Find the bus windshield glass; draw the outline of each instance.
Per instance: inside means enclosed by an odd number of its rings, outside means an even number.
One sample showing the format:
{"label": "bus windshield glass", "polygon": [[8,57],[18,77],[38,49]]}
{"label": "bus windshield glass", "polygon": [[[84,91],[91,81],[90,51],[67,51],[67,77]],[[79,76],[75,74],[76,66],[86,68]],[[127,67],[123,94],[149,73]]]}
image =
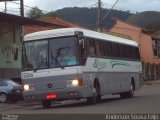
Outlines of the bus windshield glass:
{"label": "bus windshield glass", "polygon": [[55,38],[47,40],[46,38],[45,40],[33,41],[24,43],[24,45],[23,50],[24,48],[23,57],[23,64],[24,70],[42,69],[55,68],[61,68],[70,66],[74,66],[79,64],[78,58],[77,45],[77,38],[75,37],[63,37],[61,38]]}

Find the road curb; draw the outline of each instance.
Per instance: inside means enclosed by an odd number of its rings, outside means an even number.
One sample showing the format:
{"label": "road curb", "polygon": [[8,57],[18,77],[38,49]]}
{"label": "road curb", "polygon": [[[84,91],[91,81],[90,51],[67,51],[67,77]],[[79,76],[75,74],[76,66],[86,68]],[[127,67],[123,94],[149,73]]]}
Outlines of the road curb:
{"label": "road curb", "polygon": [[144,81],[144,85],[153,85],[160,84],[160,80],[155,80],[151,81]]}

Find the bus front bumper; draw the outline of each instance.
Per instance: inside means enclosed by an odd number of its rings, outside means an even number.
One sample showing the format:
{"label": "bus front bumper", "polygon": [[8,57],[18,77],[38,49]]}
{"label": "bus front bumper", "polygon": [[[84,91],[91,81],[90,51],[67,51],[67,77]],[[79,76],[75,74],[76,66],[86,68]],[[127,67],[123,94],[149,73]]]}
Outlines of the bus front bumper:
{"label": "bus front bumper", "polygon": [[[80,87],[78,88],[62,89],[56,90],[40,91],[31,91],[23,92],[23,94],[25,101],[36,101],[51,100],[60,101],[58,100],[63,100],[76,99],[85,98],[93,95],[92,93],[92,89],[87,87]],[[53,98],[47,98],[47,95],[55,95],[55,97]]]}

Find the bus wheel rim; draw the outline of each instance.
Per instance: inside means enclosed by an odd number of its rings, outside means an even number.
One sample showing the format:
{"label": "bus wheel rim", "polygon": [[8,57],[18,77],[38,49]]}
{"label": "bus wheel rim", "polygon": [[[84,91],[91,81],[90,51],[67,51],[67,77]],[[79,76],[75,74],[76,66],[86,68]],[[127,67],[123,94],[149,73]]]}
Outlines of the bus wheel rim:
{"label": "bus wheel rim", "polygon": [[130,90],[132,95],[134,94],[133,85],[131,84]]}

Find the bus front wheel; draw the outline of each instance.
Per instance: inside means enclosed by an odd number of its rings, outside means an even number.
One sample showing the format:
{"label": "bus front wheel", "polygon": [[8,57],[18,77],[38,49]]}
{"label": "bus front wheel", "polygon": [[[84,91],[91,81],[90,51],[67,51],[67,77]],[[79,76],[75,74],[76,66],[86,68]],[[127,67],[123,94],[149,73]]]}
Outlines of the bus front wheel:
{"label": "bus front wheel", "polygon": [[52,101],[50,100],[46,100],[42,101],[42,104],[43,108],[50,108],[52,103]]}
{"label": "bus front wheel", "polygon": [[101,100],[100,91],[100,87],[97,81],[94,85],[93,92],[93,96],[87,98],[87,103],[90,104],[95,104]]}

